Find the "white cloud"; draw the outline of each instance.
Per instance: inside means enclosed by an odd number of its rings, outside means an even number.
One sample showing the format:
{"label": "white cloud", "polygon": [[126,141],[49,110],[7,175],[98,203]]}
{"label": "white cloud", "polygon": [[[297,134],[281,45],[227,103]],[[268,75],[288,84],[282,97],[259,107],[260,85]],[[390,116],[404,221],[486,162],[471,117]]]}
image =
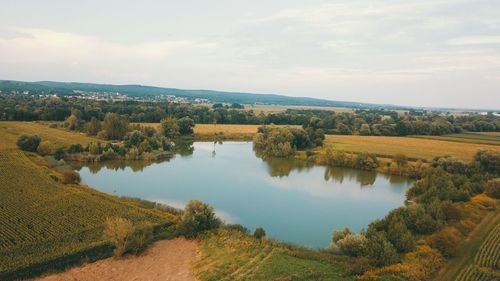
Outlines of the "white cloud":
{"label": "white cloud", "polygon": [[500,43],[500,36],[463,36],[465,37],[461,37],[453,38],[447,41],[449,45],[484,45],[495,44],[499,45]]}
{"label": "white cloud", "polygon": [[209,42],[200,42],[185,40],[159,41],[155,41],[132,45],[121,44],[104,40],[96,37],[66,32],[60,32],[46,29],[32,28],[11,28],[11,30],[16,32],[18,35],[12,38],[0,38],[0,61],[5,63],[8,62],[36,62],[47,61],[68,60],[74,63],[95,61],[96,62],[113,61],[126,59],[141,60],[154,60],[166,58],[170,56],[176,51],[181,49],[183,50],[191,48],[214,48],[216,44]]}

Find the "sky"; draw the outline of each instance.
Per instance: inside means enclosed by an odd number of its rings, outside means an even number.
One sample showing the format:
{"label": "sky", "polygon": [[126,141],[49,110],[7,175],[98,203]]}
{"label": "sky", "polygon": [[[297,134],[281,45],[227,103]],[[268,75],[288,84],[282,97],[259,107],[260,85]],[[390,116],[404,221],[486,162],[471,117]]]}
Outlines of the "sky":
{"label": "sky", "polygon": [[205,89],[304,96],[337,100],[418,106],[500,109],[500,1],[496,0],[346,0],[339,1],[307,0],[253,0],[113,1],[53,1],[0,0],[0,79],[31,81],[49,80],[123,84],[139,84],[190,89]]}

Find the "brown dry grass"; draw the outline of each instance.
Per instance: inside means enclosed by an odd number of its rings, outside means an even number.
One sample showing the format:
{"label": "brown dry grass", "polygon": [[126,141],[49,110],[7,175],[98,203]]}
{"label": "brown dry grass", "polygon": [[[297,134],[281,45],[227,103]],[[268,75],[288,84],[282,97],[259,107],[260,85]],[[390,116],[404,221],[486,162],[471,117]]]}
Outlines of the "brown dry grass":
{"label": "brown dry grass", "polygon": [[96,139],[88,136],[83,133],[66,131],[66,130],[59,128],[49,128],[48,123],[34,122],[1,121],[0,122],[0,149],[16,147],[16,141],[19,135],[26,133],[27,134],[35,134],[40,136],[43,140],[47,140],[56,145],[66,146],[72,144],[78,143],[85,145],[92,141],[95,141]]}
{"label": "brown dry grass", "polygon": [[500,150],[500,146],[470,143],[464,143],[448,141],[407,137],[366,136],[349,136],[327,135],[326,142],[327,146],[332,146],[337,149],[353,152],[367,152],[376,154],[382,156],[391,157],[399,153],[404,154],[411,158],[431,160],[433,157],[447,155],[463,160],[470,161],[476,152],[481,149],[490,150]]}

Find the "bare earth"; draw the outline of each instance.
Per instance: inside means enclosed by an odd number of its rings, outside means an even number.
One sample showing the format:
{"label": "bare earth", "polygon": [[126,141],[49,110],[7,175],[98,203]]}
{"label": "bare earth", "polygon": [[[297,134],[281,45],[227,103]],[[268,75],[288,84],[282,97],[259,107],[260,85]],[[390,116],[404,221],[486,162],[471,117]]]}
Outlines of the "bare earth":
{"label": "bare earth", "polygon": [[103,280],[140,281],[144,280],[151,281],[159,280],[166,281],[170,280],[181,281],[195,281],[192,271],[192,262],[196,259],[198,248],[197,243],[183,238],[176,238],[176,239],[161,241],[157,242],[138,257],[132,256],[128,256],[120,259],[112,258],[99,261],[79,267],[71,269],[65,272],[35,279],[39,281],[61,281],[71,280],[86,281]]}

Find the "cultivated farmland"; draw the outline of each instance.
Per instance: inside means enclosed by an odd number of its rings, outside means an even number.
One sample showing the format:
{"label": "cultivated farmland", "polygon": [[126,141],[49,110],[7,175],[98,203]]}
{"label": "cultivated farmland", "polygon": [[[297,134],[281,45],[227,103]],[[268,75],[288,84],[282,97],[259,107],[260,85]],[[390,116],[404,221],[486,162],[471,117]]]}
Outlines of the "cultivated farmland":
{"label": "cultivated farmland", "polygon": [[352,152],[369,152],[384,157],[391,157],[399,153],[404,154],[410,158],[430,160],[437,156],[449,155],[458,159],[467,161],[471,161],[475,153],[479,150],[500,150],[500,146],[496,145],[471,143],[467,142],[447,141],[443,140],[406,137],[367,136],[354,136],[326,135],[326,146],[330,146],[336,149]]}
{"label": "cultivated farmland", "polygon": [[497,225],[489,234],[481,245],[474,258],[474,263],[463,269],[456,280],[459,281],[492,281],[500,279],[500,222],[496,221]]}
{"label": "cultivated farmland", "polygon": [[129,219],[134,222],[149,222],[155,224],[167,224],[175,218],[171,215],[154,209],[143,208],[137,203],[123,200],[113,196],[102,193],[81,185],[64,185],[56,181],[50,176],[52,172],[49,168],[35,164],[31,158],[38,157],[15,150],[0,150],[0,220],[0,280],[10,279],[14,276],[18,278],[25,276],[35,275],[48,269],[63,268],[73,263],[81,261],[87,257],[91,260],[108,256],[111,252],[110,246],[102,239],[102,233],[104,226],[104,221],[107,217],[118,216]]}

